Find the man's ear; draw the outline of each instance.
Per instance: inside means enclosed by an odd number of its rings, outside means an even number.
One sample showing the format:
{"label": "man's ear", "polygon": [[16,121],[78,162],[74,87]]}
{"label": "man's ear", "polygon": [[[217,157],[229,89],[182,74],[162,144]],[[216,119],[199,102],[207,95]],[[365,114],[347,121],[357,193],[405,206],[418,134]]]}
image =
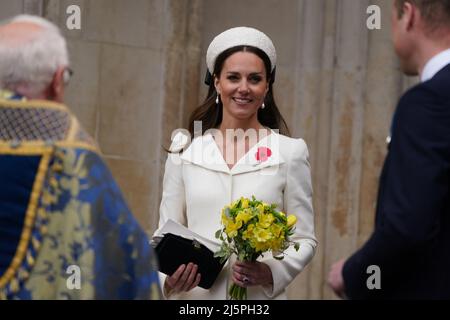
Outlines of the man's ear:
{"label": "man's ear", "polygon": [[402,21],[404,25],[405,31],[409,31],[417,25],[417,20],[419,12],[416,6],[415,6],[409,2],[404,2],[403,7],[403,14],[401,18],[400,18]]}
{"label": "man's ear", "polygon": [[63,102],[64,90],[64,75],[65,67],[60,66],[56,71],[53,76],[52,82],[51,83],[48,89],[49,90],[48,94],[48,98],[54,101],[61,103]]}

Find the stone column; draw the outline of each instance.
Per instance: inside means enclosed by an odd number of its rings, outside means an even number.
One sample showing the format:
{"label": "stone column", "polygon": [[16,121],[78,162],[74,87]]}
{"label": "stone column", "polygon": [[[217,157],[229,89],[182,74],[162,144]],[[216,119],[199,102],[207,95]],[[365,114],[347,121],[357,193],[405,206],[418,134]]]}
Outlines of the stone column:
{"label": "stone column", "polygon": [[[45,0],[44,15],[59,25],[67,39],[71,60],[71,66],[75,73],[66,93],[66,102],[89,132],[96,138],[103,154],[122,190],[133,212],[142,226],[150,232],[155,229],[158,220],[160,161],[161,154],[163,101],[164,91],[164,37],[163,30],[166,17],[166,0],[137,0],[130,2],[119,0]],[[67,6],[75,4],[81,8],[81,30],[68,30],[66,26]]]}

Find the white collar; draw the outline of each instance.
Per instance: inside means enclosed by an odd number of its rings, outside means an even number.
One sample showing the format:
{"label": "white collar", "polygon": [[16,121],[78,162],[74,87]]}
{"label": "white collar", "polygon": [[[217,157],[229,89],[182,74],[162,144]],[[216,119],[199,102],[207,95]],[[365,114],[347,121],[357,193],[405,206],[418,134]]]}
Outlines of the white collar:
{"label": "white collar", "polygon": [[450,48],[441,52],[430,59],[426,64],[423,70],[421,77],[421,82],[424,82],[433,78],[436,73],[437,73],[447,65],[450,64]]}
{"label": "white collar", "polygon": [[[195,138],[187,149],[182,154],[180,158],[183,160],[208,169],[234,175],[247,172],[259,170],[266,167],[275,166],[285,162],[280,153],[280,138],[278,134],[272,130],[271,134],[262,139],[251,148],[230,170],[212,135],[208,134]],[[260,148],[265,148],[270,148],[272,154],[264,161],[258,161],[256,155]]]}

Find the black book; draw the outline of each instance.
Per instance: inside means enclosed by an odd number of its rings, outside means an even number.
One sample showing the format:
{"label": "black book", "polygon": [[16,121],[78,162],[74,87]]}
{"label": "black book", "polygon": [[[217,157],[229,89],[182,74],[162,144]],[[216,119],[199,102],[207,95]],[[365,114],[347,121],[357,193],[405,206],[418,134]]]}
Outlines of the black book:
{"label": "black book", "polygon": [[196,239],[190,239],[171,233],[165,233],[163,237],[160,239],[155,248],[159,263],[159,271],[167,275],[171,275],[177,270],[180,265],[184,264],[186,265],[190,262],[194,263],[198,265],[198,271],[201,275],[199,286],[205,289],[209,289],[215,281],[223,267],[224,263],[220,263],[220,258],[214,258],[214,252]]}

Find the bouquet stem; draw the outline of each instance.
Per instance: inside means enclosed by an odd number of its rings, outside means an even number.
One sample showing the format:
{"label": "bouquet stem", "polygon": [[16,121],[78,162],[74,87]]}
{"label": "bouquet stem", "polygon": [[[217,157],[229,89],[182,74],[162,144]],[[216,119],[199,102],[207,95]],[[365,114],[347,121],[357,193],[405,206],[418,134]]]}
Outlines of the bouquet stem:
{"label": "bouquet stem", "polygon": [[[230,300],[247,300],[247,288],[243,287],[240,286],[234,283],[230,286],[229,292],[230,298]],[[238,261],[252,261],[250,260],[242,260],[238,259]]]}
{"label": "bouquet stem", "polygon": [[233,300],[246,300],[247,298],[247,288],[245,288],[241,287],[234,283],[233,283],[230,288],[229,291],[230,299]]}

